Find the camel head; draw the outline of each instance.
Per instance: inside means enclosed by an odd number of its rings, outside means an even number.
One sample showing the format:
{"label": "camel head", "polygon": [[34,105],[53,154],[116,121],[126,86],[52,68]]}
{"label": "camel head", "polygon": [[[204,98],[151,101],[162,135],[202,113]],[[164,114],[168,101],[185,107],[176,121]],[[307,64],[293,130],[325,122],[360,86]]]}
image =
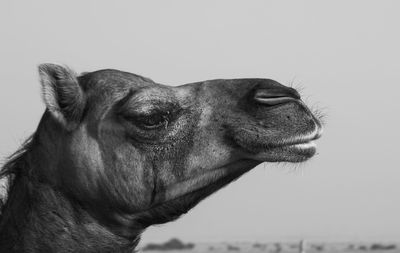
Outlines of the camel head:
{"label": "camel head", "polygon": [[39,142],[43,147],[42,162],[51,166],[41,166],[40,173],[41,180],[50,183],[79,203],[106,224],[122,234],[128,234],[132,230],[143,229],[150,225],[168,222],[185,213],[203,199],[263,162],[304,162],[316,153],[315,141],[321,134],[321,124],[302,101],[297,91],[269,79],[250,79],[214,80],[175,86],[169,86],[156,83],[149,79],[130,73],[109,69],[78,75],[66,67],[52,64],[42,64],[39,69],[44,99],[47,109],[38,128]]}

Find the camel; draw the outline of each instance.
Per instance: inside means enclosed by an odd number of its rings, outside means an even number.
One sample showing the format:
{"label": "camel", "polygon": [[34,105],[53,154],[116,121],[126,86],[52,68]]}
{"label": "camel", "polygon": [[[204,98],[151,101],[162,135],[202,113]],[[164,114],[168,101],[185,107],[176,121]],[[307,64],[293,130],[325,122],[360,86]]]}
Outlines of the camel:
{"label": "camel", "polygon": [[263,162],[282,162],[299,163],[311,158],[316,152],[315,140],[321,136],[321,122],[302,101],[298,92],[271,79],[218,79],[176,86],[162,85],[144,77],[123,71],[108,69],[78,74],[66,66],[47,63],[38,66],[43,98],[46,109],[35,132],[2,168],[0,177],[9,179],[7,199],[1,209],[0,224],[0,252],[133,252],[139,241],[140,236],[147,227],[172,221],[188,211],[205,198],[233,181]]}

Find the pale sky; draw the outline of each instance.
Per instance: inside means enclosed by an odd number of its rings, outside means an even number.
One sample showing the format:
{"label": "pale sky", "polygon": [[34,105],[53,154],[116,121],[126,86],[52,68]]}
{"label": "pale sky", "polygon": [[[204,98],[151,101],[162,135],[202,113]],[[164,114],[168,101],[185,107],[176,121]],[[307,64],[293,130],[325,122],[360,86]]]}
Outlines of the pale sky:
{"label": "pale sky", "polygon": [[302,93],[308,104],[322,108],[327,115],[327,122],[323,138],[318,142],[319,154],[295,170],[292,166],[269,164],[261,165],[240,179],[204,201],[178,221],[149,229],[143,236],[143,241],[163,241],[175,236],[192,241],[213,241],[296,240],[300,238],[324,240],[400,240],[400,156],[399,152],[400,108],[400,1],[232,1],[93,1],[5,1],[0,2],[0,131],[0,154],[3,158],[15,151],[22,141],[34,131],[44,110],[41,98],[36,66],[43,62],[55,62],[67,64],[78,72],[97,70],[103,68],[115,68],[147,76],[160,83],[176,85],[209,79],[249,77],[272,78],[282,83],[303,87]]}

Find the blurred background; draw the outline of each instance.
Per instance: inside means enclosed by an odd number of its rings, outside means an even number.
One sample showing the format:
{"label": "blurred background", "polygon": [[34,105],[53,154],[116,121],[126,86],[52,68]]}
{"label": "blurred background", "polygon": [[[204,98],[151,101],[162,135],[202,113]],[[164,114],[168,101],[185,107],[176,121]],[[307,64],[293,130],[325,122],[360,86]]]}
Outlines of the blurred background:
{"label": "blurred background", "polygon": [[313,240],[328,241],[395,241],[400,239],[400,175],[399,165],[400,115],[400,28],[400,1],[317,1],[237,1],[229,0],[175,1],[13,1],[1,0],[0,5],[0,154],[3,161],[34,131],[44,110],[36,66],[41,62],[54,62],[66,64],[79,72],[110,68],[120,69],[149,77],[159,83],[176,85],[209,79],[249,77],[272,78],[284,84],[300,87],[304,99],[310,106],[319,108],[327,115],[324,135],[318,143],[319,154],[310,161],[299,166],[266,164],[260,166],[203,202],[178,221],[149,229],[143,234],[143,243],[165,241],[174,236],[192,242]]}

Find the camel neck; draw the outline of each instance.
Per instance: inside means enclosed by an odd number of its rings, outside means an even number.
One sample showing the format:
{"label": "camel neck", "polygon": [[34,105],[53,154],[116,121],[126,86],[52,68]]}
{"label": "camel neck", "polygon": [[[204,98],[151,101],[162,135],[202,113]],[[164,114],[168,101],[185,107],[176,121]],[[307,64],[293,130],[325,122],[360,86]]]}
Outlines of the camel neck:
{"label": "camel neck", "polygon": [[2,209],[2,213],[0,217],[0,252],[95,252],[133,252],[139,240],[139,236],[127,238],[117,235],[92,216],[83,208],[65,195],[51,186],[32,179],[27,175],[22,175],[16,174],[10,187],[7,201]]}

